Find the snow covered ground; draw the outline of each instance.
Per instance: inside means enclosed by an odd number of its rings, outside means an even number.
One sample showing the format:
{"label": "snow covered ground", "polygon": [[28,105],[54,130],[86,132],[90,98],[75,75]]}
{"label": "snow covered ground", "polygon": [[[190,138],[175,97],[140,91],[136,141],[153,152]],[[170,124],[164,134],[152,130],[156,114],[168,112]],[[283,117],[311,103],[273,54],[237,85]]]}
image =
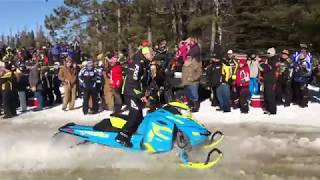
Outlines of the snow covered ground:
{"label": "snow covered ground", "polygon": [[237,124],[238,123],[268,123],[275,124],[294,125],[313,126],[320,127],[320,103],[310,103],[308,108],[301,108],[297,105],[293,105],[289,107],[277,106],[277,115],[267,115],[263,114],[263,110],[260,108],[250,108],[250,112],[247,114],[242,114],[239,109],[235,110],[231,113],[224,113],[215,111],[216,108],[210,106],[209,99],[201,104],[201,108],[199,113],[194,114],[195,119],[199,120],[206,124],[215,123]]}
{"label": "snow covered ground", "polygon": [[[38,112],[28,112],[12,119],[0,120],[0,180],[23,179],[58,179],[67,180],[75,179],[79,180],[92,179],[134,179],[239,179],[279,180],[281,179],[314,180],[320,179],[320,117],[320,112],[319,89],[311,86],[312,96],[312,101],[307,108],[302,109],[297,106],[292,106],[287,108],[279,107],[277,115],[264,115],[262,110],[251,108],[249,114],[241,114],[239,110],[234,110],[230,113],[218,112],[211,106],[209,101],[204,101],[201,105],[200,113],[194,113],[194,118],[200,121],[212,130],[222,130],[226,135],[225,141],[220,147],[225,155],[223,161],[215,169],[204,171],[183,170],[177,166],[177,152],[152,156],[141,153],[130,153],[116,149],[112,149],[94,144],[69,148],[73,141],[69,138],[61,142],[55,141],[52,137],[59,127],[69,122],[91,125],[109,116],[110,112],[105,111],[95,115],[82,115],[81,107],[74,111],[63,112],[60,106]],[[196,151],[192,154],[197,158],[203,159],[204,152]],[[80,107],[82,101],[78,100],[75,107]]]}
{"label": "snow covered ground", "polygon": [[[232,124],[243,123],[252,123],[256,122],[278,124],[311,126],[320,127],[320,96],[319,87],[309,86],[309,89],[313,92],[311,96],[312,100],[307,108],[301,108],[297,105],[293,105],[289,107],[277,106],[277,114],[269,116],[264,114],[261,108],[250,108],[249,114],[241,114],[239,109],[234,110],[230,113],[223,113],[214,110],[217,108],[209,106],[211,101],[207,100],[201,103],[200,111],[198,113],[194,113],[194,118],[200,121],[205,124],[218,123]],[[103,118],[107,118],[111,112],[105,111],[96,115],[83,115],[81,108],[82,100],[78,99],[76,102],[76,111],[69,111],[65,112],[61,110],[61,106],[59,106],[46,110],[38,112],[29,112],[21,115],[12,119],[3,122],[22,123],[27,123],[46,122],[54,124],[73,121],[73,122],[94,123]],[[56,119],[53,122],[52,119]]]}
{"label": "snow covered ground", "polygon": [[257,122],[264,123],[281,124],[290,125],[294,125],[311,126],[320,127],[320,96],[319,87],[309,86],[311,97],[311,102],[307,108],[301,108],[297,105],[293,105],[289,107],[277,106],[277,114],[269,116],[264,114],[261,108],[250,108],[249,114],[241,114],[239,109],[235,110],[231,113],[224,113],[215,111],[215,108],[211,107],[209,100],[202,103],[200,112],[195,114],[194,117],[199,120],[207,124],[212,123],[225,123],[229,124],[240,123],[253,123]]}

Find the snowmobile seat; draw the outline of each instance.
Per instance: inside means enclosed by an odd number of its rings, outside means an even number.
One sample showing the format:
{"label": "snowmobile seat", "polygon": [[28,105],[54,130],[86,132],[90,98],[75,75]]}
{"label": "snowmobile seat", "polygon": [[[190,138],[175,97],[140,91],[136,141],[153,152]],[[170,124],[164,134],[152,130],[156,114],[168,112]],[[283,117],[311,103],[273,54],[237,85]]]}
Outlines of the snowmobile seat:
{"label": "snowmobile seat", "polygon": [[104,119],[98,123],[97,124],[93,126],[93,130],[97,131],[108,132],[120,132],[121,130],[122,129],[112,126],[112,124],[110,120],[111,119]]}
{"label": "snowmobile seat", "polygon": [[129,117],[128,115],[122,114],[111,114],[110,117],[115,117],[128,121]]}
{"label": "snowmobile seat", "polygon": [[93,128],[93,129],[97,131],[110,132],[120,132],[121,130],[128,120],[128,115],[120,114],[111,114],[110,117],[110,119],[104,119],[100,122],[96,124]]}

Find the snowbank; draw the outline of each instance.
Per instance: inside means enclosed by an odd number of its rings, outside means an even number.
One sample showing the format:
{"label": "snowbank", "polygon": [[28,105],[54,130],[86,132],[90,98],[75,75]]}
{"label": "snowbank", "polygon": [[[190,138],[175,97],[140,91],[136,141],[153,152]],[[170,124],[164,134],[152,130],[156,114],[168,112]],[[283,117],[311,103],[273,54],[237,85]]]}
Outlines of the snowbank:
{"label": "snowbank", "polygon": [[[296,125],[320,127],[320,101],[318,91],[319,93],[319,87],[309,86],[310,93],[312,97],[312,101],[307,108],[301,108],[296,105],[293,105],[289,107],[278,106],[277,115],[264,115],[261,108],[254,108],[250,107],[250,112],[247,114],[241,114],[239,109],[234,110],[230,113],[226,113],[215,111],[216,107],[211,107],[209,99],[201,103],[200,111],[198,113],[194,113],[193,117],[205,124],[209,124],[224,123],[228,124],[247,123],[253,123],[257,122],[262,123],[269,123],[291,125]],[[46,123],[53,126],[69,122],[79,122],[87,124],[93,124],[101,119],[109,117],[110,113],[108,110],[95,115],[83,115],[81,107],[82,100],[78,99],[76,103],[77,110],[65,112],[61,110],[61,106],[59,106],[39,112],[28,112],[12,119],[6,120],[4,121],[15,123],[31,123],[35,124],[40,123]]]}
{"label": "snowbank", "polygon": [[263,110],[259,108],[254,108],[250,107],[250,110],[248,114],[241,114],[239,109],[234,110],[230,113],[226,113],[215,111],[216,107],[211,107],[209,102],[211,101],[207,100],[201,104],[200,112],[194,114],[194,118],[201,121],[205,124],[216,123],[224,123],[228,124],[241,123],[253,123],[257,122],[262,123],[270,123],[290,125],[296,125],[311,126],[320,127],[320,103],[309,103],[309,107],[305,108],[301,108],[295,105],[290,106],[285,108],[282,106],[277,106],[277,115],[267,115],[263,114]]}

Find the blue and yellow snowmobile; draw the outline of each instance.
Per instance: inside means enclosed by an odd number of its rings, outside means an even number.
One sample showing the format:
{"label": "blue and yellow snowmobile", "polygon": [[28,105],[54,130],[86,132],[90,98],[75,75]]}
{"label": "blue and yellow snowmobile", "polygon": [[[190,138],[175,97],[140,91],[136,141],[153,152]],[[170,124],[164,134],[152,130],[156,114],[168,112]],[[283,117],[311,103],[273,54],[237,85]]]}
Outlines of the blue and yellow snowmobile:
{"label": "blue and yellow snowmobile", "polygon": [[[216,165],[222,158],[222,153],[219,149],[215,148],[223,139],[224,135],[219,131],[212,133],[197,121],[192,119],[189,107],[183,103],[175,102],[171,102],[154,112],[150,113],[145,116],[136,133],[132,136],[131,141],[133,146],[130,148],[125,147],[115,141],[115,138],[120,130],[127,123],[128,116],[124,115],[111,115],[110,118],[104,120],[93,126],[89,126],[79,125],[72,123],[67,124],[59,129],[59,132],[65,133],[77,136],[84,143],[88,142],[95,143],[111,147],[119,148],[127,150],[141,151],[145,151],[149,153],[162,153],[172,151],[175,142],[179,149],[179,157],[182,162],[182,166],[192,168],[201,169],[210,168]],[[210,150],[204,163],[194,163],[189,161],[187,152],[192,148],[200,146]],[[217,156],[214,160],[210,160],[213,153]]]}

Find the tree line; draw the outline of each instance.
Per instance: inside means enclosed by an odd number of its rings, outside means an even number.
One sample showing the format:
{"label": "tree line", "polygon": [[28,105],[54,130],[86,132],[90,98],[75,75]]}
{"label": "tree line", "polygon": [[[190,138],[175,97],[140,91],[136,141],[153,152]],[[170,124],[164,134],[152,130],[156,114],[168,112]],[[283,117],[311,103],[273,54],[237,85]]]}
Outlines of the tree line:
{"label": "tree line", "polygon": [[57,41],[72,41],[77,38],[85,50],[94,54],[109,51],[117,51],[125,48],[132,51],[140,44],[142,39],[147,39],[155,44],[165,39],[171,47],[187,37],[193,36],[199,39],[205,52],[211,52],[217,49],[227,49],[231,48],[239,51],[262,50],[270,47],[295,49],[301,43],[308,43],[314,51],[320,48],[320,35],[318,31],[320,27],[320,2],[316,0],[195,0],[75,0],[65,0],[63,5],[54,9],[52,13],[45,18],[45,27],[49,30],[51,38]]}
{"label": "tree line", "polygon": [[47,46],[49,42],[49,40],[42,26],[39,27],[35,30],[37,31],[30,30],[30,31],[26,29],[24,30],[16,32],[18,33],[7,35],[3,35],[5,34],[0,35],[0,47],[8,46],[15,49],[16,48],[38,48],[38,49],[44,46]]}

